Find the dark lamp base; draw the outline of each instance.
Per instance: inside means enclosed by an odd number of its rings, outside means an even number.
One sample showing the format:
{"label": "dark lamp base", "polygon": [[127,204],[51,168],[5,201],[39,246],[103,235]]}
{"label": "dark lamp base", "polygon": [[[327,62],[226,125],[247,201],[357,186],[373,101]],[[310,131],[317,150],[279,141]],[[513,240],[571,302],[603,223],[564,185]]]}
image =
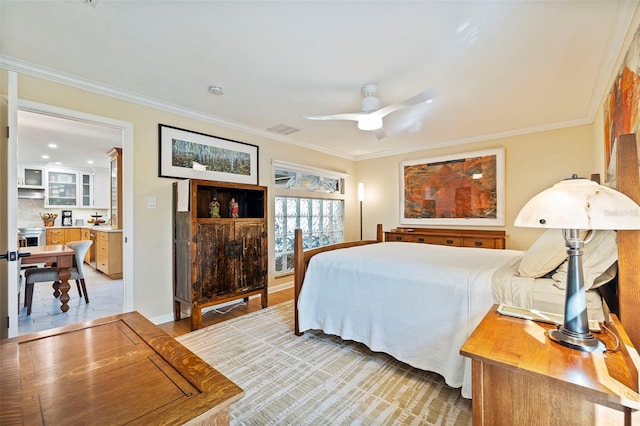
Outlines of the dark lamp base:
{"label": "dark lamp base", "polygon": [[575,333],[562,327],[556,330],[548,330],[548,337],[552,340],[562,345],[570,348],[587,352],[603,352],[606,348],[603,342],[595,337],[590,333]]}

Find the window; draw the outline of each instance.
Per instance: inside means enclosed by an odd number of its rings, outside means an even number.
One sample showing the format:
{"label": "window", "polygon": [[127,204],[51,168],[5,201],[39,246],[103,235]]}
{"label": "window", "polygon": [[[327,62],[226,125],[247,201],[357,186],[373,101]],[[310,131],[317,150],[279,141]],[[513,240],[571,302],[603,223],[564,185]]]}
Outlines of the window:
{"label": "window", "polygon": [[276,274],[291,272],[294,266],[294,229],[301,228],[303,235],[303,245],[305,249],[319,247],[344,241],[343,200],[318,199],[310,198],[286,197],[276,196],[275,201],[275,270]]}
{"label": "window", "polygon": [[303,234],[303,245],[305,249],[319,247],[344,241],[344,181],[347,175],[343,173],[315,168],[274,160],[275,206],[275,271],[276,275],[293,272],[294,262],[294,235],[295,229],[300,228]]}

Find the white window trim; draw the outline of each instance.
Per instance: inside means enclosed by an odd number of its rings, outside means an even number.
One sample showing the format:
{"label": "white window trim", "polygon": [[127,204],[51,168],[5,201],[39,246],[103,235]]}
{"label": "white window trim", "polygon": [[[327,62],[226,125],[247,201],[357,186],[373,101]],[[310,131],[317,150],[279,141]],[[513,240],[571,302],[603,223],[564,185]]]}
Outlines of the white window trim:
{"label": "white window trim", "polygon": [[295,171],[319,175],[324,177],[333,178],[345,179],[349,176],[347,173],[331,170],[319,168],[287,162],[275,159],[272,159],[272,167],[288,170]]}
{"label": "white window trim", "polygon": [[[275,172],[278,169],[294,172],[298,174],[306,174],[317,175],[323,178],[338,179],[342,180],[344,186],[348,174],[336,171],[319,168],[273,159],[272,162],[272,177]],[[313,191],[295,188],[285,188],[275,185],[272,190],[275,196],[324,199],[333,199],[346,200],[344,188],[339,192]]]}

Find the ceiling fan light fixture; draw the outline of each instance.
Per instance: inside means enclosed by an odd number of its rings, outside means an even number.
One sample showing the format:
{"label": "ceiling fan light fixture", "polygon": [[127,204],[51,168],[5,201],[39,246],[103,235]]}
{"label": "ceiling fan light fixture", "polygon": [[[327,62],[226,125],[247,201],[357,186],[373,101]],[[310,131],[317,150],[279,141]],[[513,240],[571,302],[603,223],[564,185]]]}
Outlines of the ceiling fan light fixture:
{"label": "ceiling fan light fixture", "polygon": [[383,127],[382,118],[375,116],[369,117],[364,117],[358,120],[358,128],[361,130],[370,131],[377,130]]}

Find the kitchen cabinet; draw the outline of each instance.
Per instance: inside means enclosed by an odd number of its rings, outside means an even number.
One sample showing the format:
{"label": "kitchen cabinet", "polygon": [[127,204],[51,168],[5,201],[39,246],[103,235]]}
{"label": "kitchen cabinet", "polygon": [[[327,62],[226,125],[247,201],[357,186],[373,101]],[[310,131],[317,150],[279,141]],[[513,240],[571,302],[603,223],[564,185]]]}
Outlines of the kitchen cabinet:
{"label": "kitchen cabinet", "polygon": [[122,213],[122,148],[114,148],[107,152],[110,157],[110,169],[109,174],[110,182],[109,186],[110,190],[110,195],[109,199],[110,207],[110,224],[112,229],[122,229],[123,222],[121,217]]}
{"label": "kitchen cabinet", "polygon": [[109,177],[107,169],[102,169],[98,168],[90,170],[84,170],[69,168],[48,168],[45,169],[46,187],[45,207],[52,208],[61,207],[78,208],[107,209],[108,205]]}
{"label": "kitchen cabinet", "polygon": [[[50,228],[46,230],[46,241],[47,245],[52,245],[65,244],[70,242],[90,239],[90,232],[88,228],[71,227],[65,228],[59,228]],[[87,263],[89,263],[89,250],[84,260]]]}
{"label": "kitchen cabinet", "polygon": [[[86,241],[91,239],[90,234],[90,230],[87,228],[80,228],[81,235],[80,236],[80,240]],[[87,250],[87,252],[85,255],[84,262],[88,264],[90,263],[90,254],[91,250]]]}
{"label": "kitchen cabinet", "polygon": [[95,168],[94,170],[92,190],[93,202],[94,204],[92,208],[104,210],[108,210],[110,206],[110,172],[108,168]]}
{"label": "kitchen cabinet", "polygon": [[78,207],[78,173],[74,171],[59,171],[46,169],[46,186],[45,207]]}
{"label": "kitchen cabinet", "polygon": [[267,306],[267,272],[268,256],[267,233],[267,188],[262,186],[198,180],[190,180],[174,184],[174,221],[173,232],[174,238],[173,259],[174,319],[180,320],[182,303],[191,305],[191,330],[201,327],[201,309],[214,305],[255,295],[260,295],[263,308]]}
{"label": "kitchen cabinet", "polygon": [[44,187],[44,167],[37,166],[19,165],[18,168],[18,188],[43,189]]}
{"label": "kitchen cabinet", "polygon": [[96,269],[97,269],[112,279],[118,279],[122,278],[122,231],[104,231],[96,230]]}
{"label": "kitchen cabinet", "polygon": [[72,227],[70,228],[51,228],[46,230],[46,239],[47,245],[52,245],[65,244],[69,242],[81,240],[81,228]]}

